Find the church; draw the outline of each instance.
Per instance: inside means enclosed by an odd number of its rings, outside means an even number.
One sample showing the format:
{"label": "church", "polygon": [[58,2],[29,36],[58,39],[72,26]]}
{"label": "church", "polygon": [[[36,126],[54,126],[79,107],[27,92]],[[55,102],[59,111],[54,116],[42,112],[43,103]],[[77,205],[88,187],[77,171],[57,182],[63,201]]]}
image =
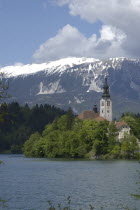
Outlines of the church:
{"label": "church", "polygon": [[[84,111],[78,115],[78,118],[84,120],[85,120],[89,119],[94,120],[98,122],[108,120],[106,121],[112,122],[112,118],[113,114],[112,109],[112,102],[111,97],[109,92],[109,88],[107,78],[106,76],[105,79],[103,87],[103,92],[102,97],[100,101],[100,112],[98,112],[97,105],[94,105],[93,110]],[[125,134],[126,133],[130,135],[130,128],[127,123],[120,121],[119,122],[115,122],[116,127],[118,131],[118,133],[117,137],[119,141],[124,138]]]}

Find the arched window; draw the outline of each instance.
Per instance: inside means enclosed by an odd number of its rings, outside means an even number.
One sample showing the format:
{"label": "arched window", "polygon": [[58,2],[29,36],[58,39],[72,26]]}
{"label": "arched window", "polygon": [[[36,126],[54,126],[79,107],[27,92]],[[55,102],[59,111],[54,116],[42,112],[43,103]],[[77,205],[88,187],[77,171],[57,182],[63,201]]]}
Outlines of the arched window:
{"label": "arched window", "polygon": [[107,101],[107,106],[110,106],[110,101]]}

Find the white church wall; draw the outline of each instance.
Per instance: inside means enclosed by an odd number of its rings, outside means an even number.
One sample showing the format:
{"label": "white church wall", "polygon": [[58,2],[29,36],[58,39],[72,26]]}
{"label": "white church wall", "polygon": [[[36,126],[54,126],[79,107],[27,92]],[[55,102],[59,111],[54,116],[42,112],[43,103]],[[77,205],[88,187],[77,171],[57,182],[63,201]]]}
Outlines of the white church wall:
{"label": "white church wall", "polygon": [[112,102],[110,98],[104,99],[102,98],[100,101],[100,116],[103,117],[107,120],[111,122],[112,120]]}

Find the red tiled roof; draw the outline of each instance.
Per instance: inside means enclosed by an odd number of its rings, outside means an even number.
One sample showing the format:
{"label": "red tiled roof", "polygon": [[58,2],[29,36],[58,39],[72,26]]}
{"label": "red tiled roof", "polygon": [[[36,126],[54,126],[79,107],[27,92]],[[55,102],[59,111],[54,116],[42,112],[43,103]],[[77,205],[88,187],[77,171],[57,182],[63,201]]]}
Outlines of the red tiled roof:
{"label": "red tiled roof", "polygon": [[127,123],[122,121],[117,121],[119,122],[115,122],[116,128],[118,128],[118,129],[124,126],[125,126],[129,127]]}
{"label": "red tiled roof", "polygon": [[94,119],[98,122],[103,121],[107,120],[106,119],[100,116],[99,116]]}
{"label": "red tiled roof", "polygon": [[78,115],[78,118],[83,120],[90,119],[94,119],[98,117],[99,115],[99,113],[95,113],[94,111],[84,111]]}

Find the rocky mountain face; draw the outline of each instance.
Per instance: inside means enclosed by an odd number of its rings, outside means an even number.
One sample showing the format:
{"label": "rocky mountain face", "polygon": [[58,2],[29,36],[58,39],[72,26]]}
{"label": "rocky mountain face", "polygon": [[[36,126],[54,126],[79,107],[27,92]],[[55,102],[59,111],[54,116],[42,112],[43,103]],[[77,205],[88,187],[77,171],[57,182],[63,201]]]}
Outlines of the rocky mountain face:
{"label": "rocky mountain face", "polygon": [[102,88],[104,81],[105,74],[107,75],[110,88],[110,92],[113,103],[113,116],[115,117],[119,116],[123,112],[127,111],[136,112],[140,112],[140,60],[131,59],[123,58],[111,58],[104,60],[99,60],[92,58],[66,58],[60,60],[47,63],[40,64],[36,64],[24,65],[18,64],[15,66],[11,66],[5,67],[0,69],[0,72],[4,72],[8,74],[6,78],[9,82],[9,92],[12,97],[8,100],[15,100],[23,104],[27,103],[30,105],[45,103],[54,105],[67,110],[68,107],[72,107],[75,113],[79,114],[78,113],[84,110],[91,110],[95,102],[99,108],[99,101],[101,97],[102,93]]}

